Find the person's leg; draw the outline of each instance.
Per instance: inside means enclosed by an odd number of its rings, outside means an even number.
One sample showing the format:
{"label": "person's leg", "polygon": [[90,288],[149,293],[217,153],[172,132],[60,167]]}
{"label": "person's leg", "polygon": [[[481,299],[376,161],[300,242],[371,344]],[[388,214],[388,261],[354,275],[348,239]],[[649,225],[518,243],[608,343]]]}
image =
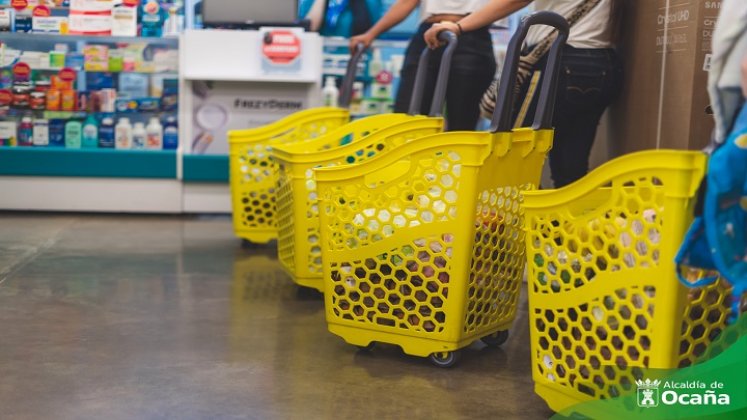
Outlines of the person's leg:
{"label": "person's leg", "polygon": [[553,146],[549,153],[551,174],[555,188],[559,188],[569,184],[583,177],[588,171],[590,154],[596,134],[597,126],[605,108],[599,107],[586,113],[580,113],[572,108],[565,108],[566,104],[561,100],[561,105],[556,111],[555,128]]}
{"label": "person's leg", "polygon": [[[617,95],[621,84],[622,69],[614,53],[608,50],[576,49],[568,46],[564,49],[558,82],[557,94],[554,106],[554,116],[553,120],[554,134],[553,146],[549,153],[551,174],[554,186],[558,188],[576,181],[588,172],[589,159],[599,122],[606,108]],[[522,125],[529,127],[532,123],[536,109],[537,95],[535,97]],[[546,62],[544,58],[538,63],[537,68],[543,69]],[[526,94],[526,86],[522,91],[522,99]]]}
{"label": "person's leg", "polygon": [[422,52],[426,47],[423,37],[424,32],[432,25],[424,23],[420,27],[418,31],[414,34],[409,43],[405,53],[405,59],[400,74],[400,81],[394,104],[394,112],[401,113],[405,113],[409,110],[419,59]]}
{"label": "person's leg", "polygon": [[550,153],[550,166],[554,187],[560,188],[581,178],[588,172],[590,155],[599,122],[605,110],[618,93],[621,83],[621,69],[613,52],[606,50],[585,50],[567,49],[563,57],[554,117],[555,133],[553,147]]}
{"label": "person's leg", "polygon": [[446,106],[447,129],[450,131],[475,130],[479,117],[479,104],[483,94],[493,80],[496,66],[492,46],[492,41],[487,28],[465,34],[459,38],[459,43],[453,57],[450,75],[447,87]]}

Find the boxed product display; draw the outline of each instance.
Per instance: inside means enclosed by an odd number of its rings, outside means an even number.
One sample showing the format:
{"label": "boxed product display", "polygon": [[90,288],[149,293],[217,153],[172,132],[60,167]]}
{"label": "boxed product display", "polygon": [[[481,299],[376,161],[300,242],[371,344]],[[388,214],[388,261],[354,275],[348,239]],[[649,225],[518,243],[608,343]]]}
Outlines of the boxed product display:
{"label": "boxed product display", "polygon": [[620,99],[610,110],[612,144],[619,145],[620,150],[615,150],[616,154],[654,148],[701,149],[709,142],[713,126],[712,117],[706,113],[709,102],[706,86],[708,65],[711,49],[712,31],[720,9],[720,0],[699,0],[675,3],[664,0],[623,2],[627,26],[636,30],[624,31],[621,43],[621,56],[625,58],[625,81]]}

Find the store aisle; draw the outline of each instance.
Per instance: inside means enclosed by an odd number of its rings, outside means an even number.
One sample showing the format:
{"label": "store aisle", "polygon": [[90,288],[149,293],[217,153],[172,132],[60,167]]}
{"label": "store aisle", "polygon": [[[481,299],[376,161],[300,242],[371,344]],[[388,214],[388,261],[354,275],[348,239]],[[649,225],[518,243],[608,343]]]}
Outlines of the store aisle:
{"label": "store aisle", "polygon": [[503,349],[488,349],[478,343],[467,349],[460,365],[448,371],[434,367],[425,359],[404,356],[396,347],[379,346],[371,353],[362,353],[326,331],[321,298],[313,292],[301,293],[281,271],[271,246],[244,250],[232,234],[229,217],[186,218],[145,216],[33,215],[0,212],[0,405],[3,419],[112,419],[145,418],[203,419],[239,418],[260,419],[367,419],[372,418],[455,419],[460,418],[541,419],[552,414],[532,390],[526,306],[524,301],[511,338]]}

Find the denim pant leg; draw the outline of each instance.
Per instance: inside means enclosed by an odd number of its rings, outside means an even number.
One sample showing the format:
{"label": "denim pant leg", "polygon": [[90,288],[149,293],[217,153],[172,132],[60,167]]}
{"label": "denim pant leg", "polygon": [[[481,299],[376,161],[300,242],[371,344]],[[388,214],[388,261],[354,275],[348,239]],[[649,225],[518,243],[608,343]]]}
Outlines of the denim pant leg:
{"label": "denim pant leg", "polygon": [[[490,35],[487,29],[483,29],[467,33],[460,37],[452,60],[446,95],[446,122],[448,130],[474,130],[479,117],[479,101],[495,75],[495,62]],[[413,37],[407,49],[404,63],[401,73],[400,85],[395,102],[395,112],[405,112],[409,109],[419,57],[426,46],[422,35],[432,25],[424,23]],[[420,108],[421,114],[426,114],[430,111],[443,49],[439,49],[430,54],[422,104]]]}
{"label": "denim pant leg", "polygon": [[[614,51],[609,49],[577,49],[566,45],[563,53],[554,111],[553,125],[555,129],[553,146],[549,154],[552,179],[556,188],[572,183],[585,175],[588,170],[588,162],[599,122],[605,110],[618,94],[622,84],[622,67]],[[536,96],[523,125],[530,125],[533,118],[537,99]],[[543,68],[546,60],[538,62],[537,68]]]}

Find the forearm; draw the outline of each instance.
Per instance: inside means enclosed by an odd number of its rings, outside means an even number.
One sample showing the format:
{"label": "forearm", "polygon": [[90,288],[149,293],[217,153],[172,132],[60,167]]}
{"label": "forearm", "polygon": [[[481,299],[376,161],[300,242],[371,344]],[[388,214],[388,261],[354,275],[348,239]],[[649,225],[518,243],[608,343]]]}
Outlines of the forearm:
{"label": "forearm", "polygon": [[325,5],[325,0],[315,0],[311,8],[306,16],[306,19],[309,19],[311,23],[311,30],[316,31],[320,29],[322,25],[322,21],[324,17]]}
{"label": "forearm", "polygon": [[415,9],[419,2],[419,0],[397,0],[384,15],[369,31],[374,37],[377,37],[402,21],[409,16],[411,12]]}
{"label": "forearm", "polygon": [[478,11],[472,13],[459,21],[462,31],[466,32],[475,30],[486,26],[497,20],[504,18],[530,4],[534,0],[492,0]]}

